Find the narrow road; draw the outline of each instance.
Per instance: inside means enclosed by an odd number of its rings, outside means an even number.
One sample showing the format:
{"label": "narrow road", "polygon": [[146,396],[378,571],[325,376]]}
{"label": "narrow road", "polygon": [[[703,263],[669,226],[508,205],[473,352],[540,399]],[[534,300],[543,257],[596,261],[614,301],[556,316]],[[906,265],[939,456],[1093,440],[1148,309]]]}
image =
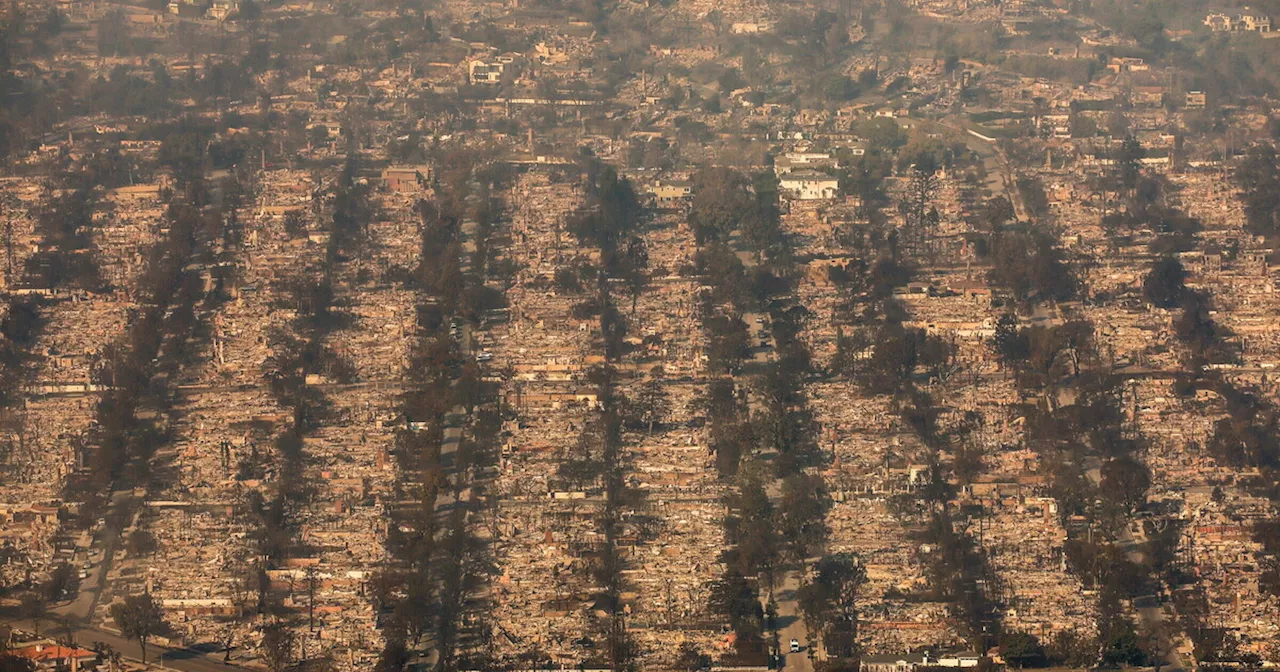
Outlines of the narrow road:
{"label": "narrow road", "polygon": [[[78,622],[89,622],[102,595],[112,563],[121,539],[121,532],[108,525],[103,525],[100,538],[91,534],[86,554],[91,559],[100,549],[102,557],[89,571],[89,576],[81,581],[78,594],[74,600],[50,610],[52,615],[63,618],[68,618]],[[111,508],[122,506],[132,495],[132,490],[117,490],[112,493]],[[80,561],[76,560],[75,570],[79,571]]]}
{"label": "narrow road", "polygon": [[749,351],[751,355],[750,362],[754,365],[760,365],[767,364],[774,357],[774,340],[767,320],[769,316],[765,313],[749,312],[744,314],[742,318],[746,324],[748,331]]}
{"label": "narrow road", "polygon": [[[781,585],[774,593],[778,622],[780,654],[784,656],[783,669],[804,672],[813,672],[813,665],[808,648],[809,637],[799,609],[797,594],[802,582],[801,573],[796,569],[787,569],[783,575]],[[748,312],[742,316],[747,325],[752,366],[759,366],[773,360],[776,344],[770,328],[768,312]],[[729,243],[746,269],[751,269],[757,265],[756,255],[741,249],[741,232],[736,230],[731,233]],[[781,495],[781,480],[775,480],[766,487],[770,499],[776,501]],[[748,394],[748,404],[754,414],[758,409],[755,394]],[[790,652],[790,641],[796,639],[800,647],[798,652]],[[767,601],[768,590],[761,595],[762,602]]]}
{"label": "narrow road", "polygon": [[[1154,606],[1150,605],[1139,607],[1136,603],[1134,606],[1146,632],[1152,633],[1158,638],[1160,649],[1165,652],[1163,668],[1171,672],[1185,669],[1176,647],[1176,643],[1171,633],[1171,628],[1176,628],[1176,624],[1171,624],[1166,621],[1163,609],[1157,600]],[[1139,541],[1135,539],[1130,528],[1135,523],[1131,522],[1124,526],[1114,544],[1124,551],[1127,559],[1140,565],[1146,562]],[[1101,480],[1100,469],[1097,465],[1086,470],[1086,475],[1095,486],[1099,485]]]}
{"label": "narrow road", "polygon": [[[1141,606],[1137,603],[1141,600],[1135,599],[1134,606],[1141,620],[1145,625],[1148,631],[1155,634],[1159,641],[1160,650],[1164,652],[1164,669],[1173,672],[1184,669],[1182,661],[1177,651],[1176,643],[1171,635],[1171,626],[1166,622],[1164,610],[1157,599]],[[1117,545],[1125,551],[1127,559],[1135,563],[1145,563],[1144,553],[1140,549],[1145,540],[1134,539],[1130,525],[1125,526],[1117,541]]]}
{"label": "narrow road", "polygon": [[961,120],[948,119],[936,121],[912,118],[907,118],[903,120],[922,125],[928,125],[954,132],[962,138],[966,146],[982,159],[987,176],[984,185],[993,195],[1002,194],[1007,197],[1014,208],[1016,217],[1021,220],[1025,220],[1027,215],[1014,181],[1014,177],[1006,158],[996,145],[971,135]]}
{"label": "narrow road", "polygon": [[[801,584],[800,573],[796,570],[788,570],[785,575],[781,585],[775,592],[778,613],[780,642],[785,659],[783,669],[801,672],[813,672],[814,666],[807,631],[798,605],[797,594]],[[790,642],[793,638],[798,641],[800,650],[791,653]]]}

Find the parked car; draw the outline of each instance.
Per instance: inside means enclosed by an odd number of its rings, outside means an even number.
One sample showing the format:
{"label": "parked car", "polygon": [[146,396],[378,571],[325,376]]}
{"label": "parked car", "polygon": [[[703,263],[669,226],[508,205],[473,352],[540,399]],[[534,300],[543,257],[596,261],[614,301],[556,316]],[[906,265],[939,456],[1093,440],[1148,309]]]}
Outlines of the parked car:
{"label": "parked car", "polygon": [[796,653],[800,652],[801,648],[798,639],[794,638],[790,640],[790,653]]}

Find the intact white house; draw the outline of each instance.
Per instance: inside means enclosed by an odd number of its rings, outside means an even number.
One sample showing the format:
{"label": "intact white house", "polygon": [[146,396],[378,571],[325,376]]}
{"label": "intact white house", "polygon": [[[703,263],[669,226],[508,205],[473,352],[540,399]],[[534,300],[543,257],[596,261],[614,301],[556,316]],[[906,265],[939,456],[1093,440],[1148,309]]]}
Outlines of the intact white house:
{"label": "intact white house", "polygon": [[1223,12],[1216,12],[1208,14],[1202,23],[1215,32],[1253,32],[1270,33],[1272,28],[1271,17],[1245,10],[1234,14]]}
{"label": "intact white house", "polygon": [[839,179],[832,175],[810,170],[801,170],[785,173],[779,177],[780,189],[791,197],[800,200],[834,199],[839,195]]}
{"label": "intact white house", "polygon": [[512,55],[506,54],[493,58],[482,58],[472,59],[469,63],[469,78],[472,84],[495,84],[500,83],[509,70],[514,70],[516,58]]}
{"label": "intact white house", "polygon": [[657,182],[652,185],[650,190],[657,205],[666,208],[678,206],[688,201],[693,195],[692,183],[687,180],[677,180],[675,181]]}
{"label": "intact white house", "polygon": [[913,672],[919,668],[939,667],[948,668],[975,668],[980,664],[981,656],[974,652],[968,651],[954,654],[945,654],[940,657],[933,657],[929,652],[898,655],[893,654],[869,656],[863,657],[861,661],[861,672]]}
{"label": "intact white house", "polygon": [[820,168],[839,168],[838,161],[828,153],[808,152],[788,152],[774,159],[774,173],[780,176],[789,173],[802,170],[810,170]]}

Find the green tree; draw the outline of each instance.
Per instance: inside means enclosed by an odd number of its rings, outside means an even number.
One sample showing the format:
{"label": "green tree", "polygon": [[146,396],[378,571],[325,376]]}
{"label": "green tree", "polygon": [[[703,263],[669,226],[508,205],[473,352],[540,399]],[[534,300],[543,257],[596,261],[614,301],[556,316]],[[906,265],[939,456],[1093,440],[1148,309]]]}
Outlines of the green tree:
{"label": "green tree", "polygon": [[1038,177],[1024,177],[1017,180],[1016,186],[1023,203],[1033,221],[1039,221],[1049,214],[1049,201],[1042,182]]}
{"label": "green tree", "polygon": [[1033,226],[995,231],[990,240],[992,270],[988,273],[991,283],[1005,287],[1020,301],[1064,301],[1075,297],[1080,284],[1069,264],[1066,254],[1050,231],[1040,227]]}
{"label": "green tree", "polygon": [[404,672],[408,669],[409,655],[404,640],[397,637],[389,637],[374,668],[374,672]]}
{"label": "green tree", "polygon": [[1147,661],[1147,656],[1141,645],[1141,641],[1132,624],[1126,620],[1113,627],[1104,640],[1102,650],[1102,663],[1109,665],[1120,665],[1137,666],[1142,665]]}
{"label": "green tree", "polygon": [[1231,334],[1230,330],[1217,323],[1209,313],[1212,309],[1211,300],[1207,293],[1194,291],[1185,291],[1182,300],[1182,311],[1174,321],[1174,330],[1179,339],[1185,343],[1197,357],[1203,357],[1213,361],[1232,361],[1235,357],[1234,351],[1226,346],[1225,341]]}
{"label": "green tree", "polygon": [[729,498],[730,517],[724,522],[730,543],[736,547],[736,560],[744,575],[763,574],[770,576],[779,563],[779,542],[774,507],[764,487],[763,476],[754,464],[749,468],[743,468],[738,475],[738,488]]}
{"label": "green tree", "polygon": [[1177,257],[1167,255],[1154,262],[1150,270],[1143,280],[1143,293],[1148,302],[1157,307],[1169,309],[1175,308],[1181,304],[1186,290],[1184,284],[1186,273],[1181,263]]}
{"label": "green tree", "polygon": [[640,420],[646,424],[648,433],[652,433],[655,424],[659,423],[669,415],[671,410],[670,399],[662,379],[656,376],[646,381],[637,395],[636,402],[639,412]]}
{"label": "green tree", "polygon": [[149,556],[155,553],[157,546],[156,538],[148,531],[141,529],[136,529],[129,535],[127,544],[129,553],[131,557],[138,557]]}
{"label": "green tree", "polygon": [[1011,665],[1018,668],[1031,667],[1041,667],[1047,662],[1044,649],[1037,638],[1033,635],[1021,632],[1008,632],[1000,639],[1001,656]]}
{"label": "green tree", "polygon": [[142,655],[142,663],[146,663],[147,642],[154,636],[165,633],[167,627],[162,610],[148,592],[126,597],[123,601],[111,605],[110,613],[115,624],[125,638],[138,641]]}
{"label": "green tree", "polygon": [[675,661],[674,669],[684,672],[700,672],[710,668],[712,661],[711,657],[698,649],[696,645],[690,642],[682,642]]}
{"label": "green tree", "polygon": [[887,118],[877,117],[862,121],[857,128],[858,135],[865,139],[872,148],[883,150],[890,150],[898,148],[906,143],[906,137],[895,120]]}
{"label": "green tree", "polygon": [[1280,232],[1280,165],[1275,148],[1267,143],[1260,143],[1251,148],[1245,160],[1236,171],[1236,181],[1243,191],[1243,202],[1249,230],[1256,235],[1273,236]]}
{"label": "green tree", "polygon": [[261,17],[262,11],[261,6],[254,0],[245,0],[239,3],[239,7],[235,18],[239,21],[251,22],[256,21]]}
{"label": "green tree", "polygon": [[1016,213],[1010,200],[1004,196],[997,196],[986,201],[982,204],[981,213],[982,223],[994,230],[1016,219]]}
{"label": "green tree", "polygon": [[582,207],[568,219],[567,227],[579,240],[599,247],[603,250],[611,250],[635,230],[639,224],[643,209],[632,184],[627,178],[619,176],[614,168],[595,159],[588,159],[583,166],[586,200]]}
{"label": "green tree", "polygon": [[689,220],[699,244],[713,240],[727,241],[730,233],[739,227],[740,223],[753,206],[754,199],[748,188],[750,183],[742,174],[729,168],[716,167],[704,169],[695,174],[692,179],[694,193],[689,214]]}
{"label": "green tree", "polygon": [[111,56],[126,55],[129,51],[131,46],[127,19],[123,11],[119,9],[111,9],[99,20],[97,28],[97,48],[100,56]]}
{"label": "green tree", "polygon": [[1141,160],[1145,155],[1145,151],[1137,139],[1131,134],[1125,137],[1113,155],[1113,167],[1116,181],[1126,189],[1132,190],[1136,187],[1141,173]]}
{"label": "green tree", "polygon": [[1264,593],[1273,596],[1280,597],[1280,558],[1273,556],[1268,556],[1261,559],[1259,566],[1261,571],[1259,575],[1259,589]]}
{"label": "green tree", "polygon": [[832,504],[831,499],[821,475],[801,472],[787,476],[782,482],[782,494],[778,508],[781,533],[791,558],[802,563],[811,555],[820,551],[826,540],[830,530],[825,521]]}
{"label": "green tree", "polygon": [[1097,662],[1098,642],[1094,639],[1081,636],[1073,628],[1056,632],[1047,650],[1047,655],[1053,664],[1081,668],[1092,666]]}
{"label": "green tree", "polygon": [[757,590],[735,567],[729,567],[721,578],[711,583],[708,600],[708,608],[711,613],[725,618],[739,636],[758,635],[763,631],[763,612]]}
{"label": "green tree", "polygon": [[708,355],[708,366],[712,371],[729,372],[737,368],[747,353],[750,341],[747,325],[741,319],[722,315],[715,315],[703,321],[709,338]]}
{"label": "green tree", "polygon": [[859,558],[851,553],[838,553],[823,557],[814,567],[813,579],[802,586],[798,594],[798,602],[810,632],[819,633],[829,656],[839,659],[852,659],[858,654],[858,631],[859,607],[863,589],[868,581],[865,570]]}
{"label": "green tree", "polygon": [[634,317],[639,296],[649,284],[649,255],[647,246],[644,239],[634,235],[628,242],[615,269],[622,278],[631,300],[631,313]]}
{"label": "green tree", "polygon": [[1097,124],[1092,118],[1079,113],[1072,113],[1069,118],[1069,131],[1072,138],[1088,138],[1097,137],[1099,130]]}
{"label": "green tree", "polygon": [[1129,456],[1123,456],[1105,462],[1101,468],[1101,492],[1130,516],[1146,501],[1146,495],[1151,483],[1150,471],[1145,465]]}
{"label": "green tree", "polygon": [[469,361],[463,367],[454,387],[456,403],[464,408],[469,416],[473,414],[477,406],[481,404],[484,398],[484,385],[479,365],[473,361]]}
{"label": "green tree", "polygon": [[1019,320],[1013,313],[1004,313],[998,321],[992,343],[992,347],[1006,364],[1025,361],[1030,355],[1030,344],[1026,333],[1019,329]]}
{"label": "green tree", "polygon": [[286,232],[293,238],[301,237],[307,233],[308,224],[305,210],[301,209],[295,209],[285,212],[283,220],[283,225]]}

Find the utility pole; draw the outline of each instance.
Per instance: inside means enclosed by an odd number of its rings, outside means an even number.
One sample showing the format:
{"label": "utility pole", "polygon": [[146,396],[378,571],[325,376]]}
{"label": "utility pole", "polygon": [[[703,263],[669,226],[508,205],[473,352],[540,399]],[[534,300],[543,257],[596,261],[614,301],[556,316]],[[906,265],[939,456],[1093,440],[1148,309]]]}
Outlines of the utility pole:
{"label": "utility pole", "polygon": [[308,634],[314,633],[314,617],[315,593],[318,581],[318,573],[314,566],[307,568],[306,574],[308,595],[308,623],[309,625]]}

